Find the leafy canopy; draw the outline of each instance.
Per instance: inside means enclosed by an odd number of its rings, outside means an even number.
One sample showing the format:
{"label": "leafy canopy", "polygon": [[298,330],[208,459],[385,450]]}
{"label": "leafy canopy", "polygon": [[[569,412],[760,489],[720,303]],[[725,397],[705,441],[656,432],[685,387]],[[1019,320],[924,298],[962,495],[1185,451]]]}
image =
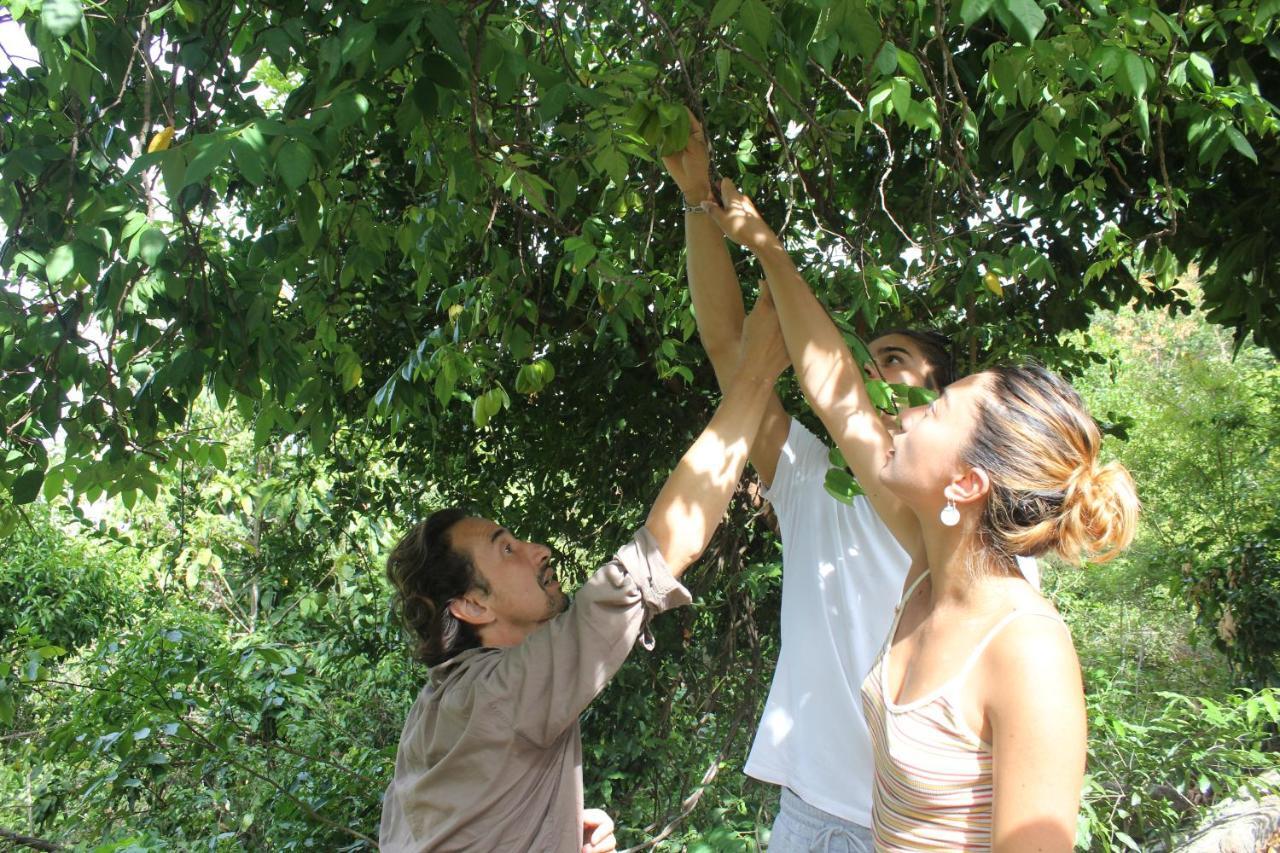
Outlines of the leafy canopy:
{"label": "leafy canopy", "polygon": [[[7,0],[38,52],[38,65],[9,67],[0,79],[0,222],[0,417],[5,455],[0,477],[14,506],[56,493],[154,495],[164,469],[221,460],[226,451],[187,422],[201,393],[253,420],[261,447],[272,435],[293,435],[323,450],[340,427],[366,428],[404,448],[407,472],[438,480],[456,475],[461,451],[481,447],[500,421],[553,462],[603,458],[628,425],[599,414],[622,394],[638,395],[637,412],[673,412],[668,447],[698,418],[660,402],[704,370],[680,273],[680,200],[653,159],[686,142],[685,102],[705,119],[720,170],[755,196],[843,323],[860,335],[882,321],[929,323],[957,333],[969,361],[1028,353],[1068,367],[1080,357],[1058,334],[1083,327],[1091,310],[1126,303],[1184,307],[1175,276],[1198,266],[1211,319],[1280,349],[1280,284],[1271,201],[1277,196],[1277,0],[1168,4],[1107,0],[1042,5],[1034,0],[966,0],[956,3],[796,0],[368,4],[178,0],[161,6],[111,0]],[[611,464],[620,471],[648,454],[640,447]],[[57,435],[66,452],[51,462],[47,447]],[[423,458],[443,435],[454,444]]]}

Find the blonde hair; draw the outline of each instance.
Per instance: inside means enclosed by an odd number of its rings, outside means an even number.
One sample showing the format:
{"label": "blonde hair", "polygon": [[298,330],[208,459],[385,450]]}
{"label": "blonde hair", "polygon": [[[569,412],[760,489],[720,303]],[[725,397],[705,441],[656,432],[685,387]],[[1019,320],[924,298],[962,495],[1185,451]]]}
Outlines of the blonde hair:
{"label": "blonde hair", "polygon": [[1078,393],[1059,376],[1039,366],[995,368],[983,374],[988,392],[979,404],[978,423],[963,456],[965,463],[984,470],[992,481],[987,504],[978,530],[984,548],[1001,557],[1040,556],[1053,550],[1072,563],[1084,557],[1098,563],[1113,558],[1130,543],[1135,533],[1140,505],[1131,475],[1119,462],[1098,465],[1101,435]]}

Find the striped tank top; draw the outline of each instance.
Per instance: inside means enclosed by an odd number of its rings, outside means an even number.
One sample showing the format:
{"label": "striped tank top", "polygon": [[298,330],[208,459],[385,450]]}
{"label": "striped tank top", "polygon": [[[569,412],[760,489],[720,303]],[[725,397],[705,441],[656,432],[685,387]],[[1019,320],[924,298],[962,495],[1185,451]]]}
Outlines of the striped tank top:
{"label": "striped tank top", "polygon": [[[883,649],[860,689],[875,758],[875,771],[872,824],[876,850],[891,853],[914,851],[991,851],[993,789],[991,745],[974,733],[964,719],[959,698],[965,679],[984,649],[1006,625],[1021,615],[1039,616],[1061,622],[1057,615],[1015,609],[996,623],[975,647],[956,675],[927,695],[904,705],[889,702],[887,684],[888,657],[904,605],[899,604]],[[927,570],[910,586],[902,601],[907,601],[927,574]]]}

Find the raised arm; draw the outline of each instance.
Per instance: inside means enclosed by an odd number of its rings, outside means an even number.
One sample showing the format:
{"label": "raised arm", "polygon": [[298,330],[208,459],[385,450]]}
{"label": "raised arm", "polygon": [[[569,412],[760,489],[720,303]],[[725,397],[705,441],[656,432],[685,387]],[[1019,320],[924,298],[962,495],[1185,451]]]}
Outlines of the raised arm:
{"label": "raised arm", "polygon": [[764,296],[746,322],[742,349],[732,381],[710,422],[672,471],[650,510],[644,529],[583,585],[569,609],[546,622],[498,660],[490,676],[497,690],[513,698],[510,722],[519,734],[544,747],[560,736],[617,671],[644,630],[648,615],[689,602],[688,591],[675,581],[702,552],[723,515],[746,464],[747,454],[776,379],[788,362],[772,303]]}
{"label": "raised arm", "polygon": [[762,295],[746,323],[734,374],[712,419],[669,476],[652,507],[646,523],[673,575],[677,577],[701,554],[724,513],[741,476],[768,401],[774,397],[773,385],[788,361],[773,306],[766,291]]}
{"label": "raised arm", "polygon": [[[676,154],[663,158],[664,165],[684,196],[686,206],[685,229],[689,285],[699,334],[722,392],[726,392],[736,372],[745,312],[741,288],[721,228],[697,205],[712,199],[708,152],[703,128],[690,112],[690,135],[686,148]],[[789,419],[776,394],[771,392],[755,439],[749,451],[749,460],[766,484],[772,484],[781,450],[789,429]]]}
{"label": "raised arm", "polygon": [[841,334],[794,265],[780,239],[762,219],[752,203],[725,178],[720,188],[723,207],[711,200],[702,203],[726,236],[750,250],[760,263],[772,294],[784,339],[805,396],[846,459],[875,510],[909,553],[918,551],[919,525],[912,513],[879,482],[879,473],[893,442],[867,392],[862,371],[854,359]]}

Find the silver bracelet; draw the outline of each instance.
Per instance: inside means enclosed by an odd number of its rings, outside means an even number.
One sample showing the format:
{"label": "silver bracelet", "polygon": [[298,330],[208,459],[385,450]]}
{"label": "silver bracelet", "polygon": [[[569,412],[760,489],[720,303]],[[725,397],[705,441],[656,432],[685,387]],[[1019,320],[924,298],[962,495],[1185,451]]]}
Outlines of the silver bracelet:
{"label": "silver bracelet", "polygon": [[687,214],[705,214],[706,212],[705,208],[703,208],[701,204],[693,204],[686,201],[684,211]]}

